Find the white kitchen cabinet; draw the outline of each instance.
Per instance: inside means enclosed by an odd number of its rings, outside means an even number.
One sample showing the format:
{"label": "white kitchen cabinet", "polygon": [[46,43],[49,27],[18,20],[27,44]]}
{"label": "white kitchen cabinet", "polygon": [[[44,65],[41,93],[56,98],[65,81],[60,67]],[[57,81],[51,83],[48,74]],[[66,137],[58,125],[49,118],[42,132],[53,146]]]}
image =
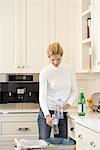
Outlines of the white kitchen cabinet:
{"label": "white kitchen cabinet", "polygon": [[39,72],[42,67],[43,67],[44,63],[44,54],[45,46],[44,41],[45,37],[44,33],[44,28],[46,28],[46,24],[44,15],[46,12],[44,11],[46,3],[41,0],[4,0],[0,0],[0,19],[1,17],[0,26],[0,49],[1,53],[0,58],[0,72],[3,73],[30,73]]}
{"label": "white kitchen cabinet", "polygon": [[44,64],[44,51],[46,48],[44,44],[45,37],[44,32],[44,28],[45,24],[46,24],[44,15],[45,3],[44,4],[43,0],[24,0],[26,1],[21,1],[21,9],[22,7],[21,14],[21,66],[23,66],[23,69],[21,71],[22,73],[26,72],[31,73],[36,72],[40,72],[40,71]]}
{"label": "white kitchen cabinet", "polygon": [[91,0],[81,0],[81,49],[80,49],[81,51],[79,57],[81,58],[80,67],[80,71],[78,72],[89,72],[91,68],[91,18],[92,20],[91,15]]}
{"label": "white kitchen cabinet", "polygon": [[64,51],[64,58],[65,62],[67,60],[67,62],[69,61],[69,57],[68,57],[68,61],[66,58],[66,57],[70,55],[66,54],[67,52],[68,54],[67,46],[68,38],[67,34],[68,24],[67,20],[68,20],[67,14],[68,12],[67,7],[68,9],[68,2],[65,0],[53,0],[49,2],[50,7],[49,10],[50,8],[49,15],[50,13],[49,17],[50,19],[49,23],[50,21],[49,30],[49,42],[51,43],[55,41],[60,42],[62,47],[63,47]]}
{"label": "white kitchen cabinet", "polygon": [[81,125],[77,123],[76,123],[75,127],[76,141],[76,149],[78,150],[82,149],[80,150],[85,150],[83,149],[88,150],[99,150],[100,148],[99,140],[100,138],[100,134],[90,129],[88,129],[88,128]]}
{"label": "white kitchen cabinet", "polygon": [[[15,69],[18,67],[15,62],[16,58],[16,52],[19,53],[20,43],[20,33],[19,35],[20,27],[20,22],[19,24],[20,18],[20,13],[19,0],[0,0],[0,73],[3,73],[17,70]],[[17,39],[19,40],[16,40]]]}
{"label": "white kitchen cabinet", "polygon": [[80,49],[78,43],[79,43],[77,39],[79,36],[79,22],[77,25],[77,21],[79,21],[78,15],[79,5],[80,1],[78,0],[73,1],[71,0],[65,1],[67,0],[11,0],[0,0],[0,16],[1,20],[0,25],[0,32],[1,30],[0,38],[1,42],[0,43],[0,53],[1,51],[0,60],[0,73],[29,73],[40,72],[41,68],[46,65],[48,64],[47,49],[49,44],[55,41],[56,41],[60,42],[64,50],[64,55],[63,60],[66,62],[74,64],[76,63],[76,49]]}
{"label": "white kitchen cabinet", "polygon": [[100,40],[99,42],[100,38],[100,18],[99,20],[100,16],[100,10],[99,5],[100,7],[100,1],[98,0],[92,0],[92,12],[93,10],[92,15],[92,19],[93,17],[92,24],[93,22],[92,26],[93,30],[92,32],[93,36],[92,41],[92,54],[93,58],[92,65],[92,71],[95,72],[100,72]]}
{"label": "white kitchen cabinet", "polygon": [[23,138],[27,139],[30,138],[34,139],[38,139],[38,130],[37,119],[38,113],[33,113],[29,112],[31,113],[15,113],[7,114],[3,114],[0,116],[1,118],[1,127],[0,129],[2,129],[0,133],[0,149],[5,150],[3,149],[8,150],[13,150],[14,148],[14,138],[22,139]]}
{"label": "white kitchen cabinet", "polygon": [[50,23],[49,28],[49,42],[52,43],[54,41],[60,42],[63,49],[64,50],[63,61],[66,61],[64,62],[75,64],[75,59],[74,55],[75,53],[75,49],[76,43],[74,43],[75,41],[75,36],[78,36],[76,35],[75,34],[75,30],[76,26],[75,22],[76,18],[77,20],[75,10],[76,12],[76,7],[75,7],[78,3],[78,1],[74,1],[70,0],[66,1],[67,0],[51,0],[53,1],[49,1],[49,18],[50,16],[49,23]]}
{"label": "white kitchen cabinet", "polygon": [[99,22],[100,14],[100,7],[99,9],[100,1],[98,0],[82,0],[81,3],[81,22],[82,20],[81,27],[82,34],[81,37],[82,41],[81,42],[81,53],[80,51],[81,63],[80,72],[87,72],[85,73],[92,72],[100,72],[100,49],[99,51],[100,45],[100,41],[99,43],[100,35],[100,20]]}

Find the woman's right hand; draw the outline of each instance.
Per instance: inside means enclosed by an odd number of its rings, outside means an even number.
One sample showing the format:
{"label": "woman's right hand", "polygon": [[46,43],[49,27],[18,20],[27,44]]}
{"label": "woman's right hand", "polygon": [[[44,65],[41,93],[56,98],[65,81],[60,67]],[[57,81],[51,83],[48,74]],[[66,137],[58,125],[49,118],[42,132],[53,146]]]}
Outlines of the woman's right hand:
{"label": "woman's right hand", "polygon": [[52,126],[53,118],[49,115],[47,115],[46,118],[46,123],[50,126]]}

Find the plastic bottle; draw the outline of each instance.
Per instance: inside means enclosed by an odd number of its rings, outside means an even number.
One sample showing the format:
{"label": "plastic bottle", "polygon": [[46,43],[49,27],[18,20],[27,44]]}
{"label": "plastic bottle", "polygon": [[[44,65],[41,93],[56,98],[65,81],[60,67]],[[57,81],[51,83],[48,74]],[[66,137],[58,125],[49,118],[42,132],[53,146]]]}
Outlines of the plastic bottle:
{"label": "plastic bottle", "polygon": [[59,119],[63,119],[64,115],[63,117],[63,104],[61,100],[62,99],[58,99],[58,101],[56,105],[56,108],[57,116]]}
{"label": "plastic bottle", "polygon": [[86,101],[82,87],[80,90],[80,94],[78,100],[78,115],[81,116],[85,116],[86,110]]}
{"label": "plastic bottle", "polygon": [[56,115],[55,117],[55,114],[52,115],[53,121],[52,125],[54,134],[59,134],[59,130],[58,125],[59,119],[58,119]]}

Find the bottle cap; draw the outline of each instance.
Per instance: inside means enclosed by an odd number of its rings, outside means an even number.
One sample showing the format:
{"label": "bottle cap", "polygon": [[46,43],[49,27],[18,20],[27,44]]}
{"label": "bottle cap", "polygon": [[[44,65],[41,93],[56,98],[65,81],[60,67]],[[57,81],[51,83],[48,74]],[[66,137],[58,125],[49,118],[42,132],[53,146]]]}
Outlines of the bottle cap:
{"label": "bottle cap", "polygon": [[80,92],[83,92],[83,88],[80,88]]}

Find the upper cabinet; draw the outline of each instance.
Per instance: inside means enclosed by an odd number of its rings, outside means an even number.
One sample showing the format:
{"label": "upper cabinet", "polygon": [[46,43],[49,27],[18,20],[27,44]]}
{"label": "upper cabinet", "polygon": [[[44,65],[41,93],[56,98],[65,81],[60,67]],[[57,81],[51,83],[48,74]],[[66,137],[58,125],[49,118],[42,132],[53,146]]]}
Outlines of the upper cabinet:
{"label": "upper cabinet", "polygon": [[80,72],[89,72],[91,68],[91,0],[82,0],[81,3],[81,51],[82,49],[81,54],[81,63]]}
{"label": "upper cabinet", "polygon": [[92,42],[92,58],[93,56],[92,61],[92,71],[95,72],[100,72],[100,6],[99,8],[100,4],[100,1],[98,0],[92,0],[92,29],[93,27],[92,34],[93,35]]}
{"label": "upper cabinet", "polygon": [[[64,51],[63,60],[69,62],[69,58],[68,56],[69,56],[68,52],[69,52],[67,48],[68,48],[68,42],[67,44],[68,40],[68,4],[69,2],[65,0],[51,0],[53,1],[49,1],[49,12],[50,16],[49,14],[50,19],[49,32],[50,32],[49,35],[49,39],[50,43],[54,41],[56,41],[60,42],[62,47]],[[66,58],[68,57],[68,59]]]}
{"label": "upper cabinet", "polygon": [[[14,0],[0,0],[0,72],[3,73],[11,71],[15,71],[16,67],[19,67],[15,65],[16,55],[16,50],[18,54],[19,52],[20,54],[19,50],[20,46],[20,33],[19,35],[20,27],[20,22],[19,24],[20,18],[19,19],[20,15],[19,1],[17,2]],[[19,40],[16,40],[17,39]]]}
{"label": "upper cabinet", "polygon": [[40,71],[44,64],[44,50],[46,49],[44,41],[45,41],[45,34],[44,29],[46,25],[44,14],[45,4],[46,3],[42,0],[21,0],[21,59],[21,65],[23,68],[21,72],[31,73],[36,72],[40,72]]}
{"label": "upper cabinet", "polygon": [[78,6],[78,0],[74,1],[70,0],[53,0],[49,1],[49,24],[49,42],[56,41],[60,42],[62,46],[64,51],[63,60],[65,62],[75,64],[75,56],[74,58],[75,50],[75,33],[77,37],[77,34],[75,30],[76,26],[76,20],[77,20],[75,12],[77,8],[76,5]]}
{"label": "upper cabinet", "polygon": [[65,62],[75,64],[76,60],[75,56],[78,55],[78,51],[76,55],[76,52],[79,47],[78,42],[80,40],[77,40],[79,36],[79,12],[80,0],[74,0],[76,1],[68,0],[0,0],[0,73],[31,73],[40,72],[40,71],[43,67],[49,63],[47,55],[47,49],[49,44],[55,41],[56,41],[60,42],[64,50],[64,54],[63,59]]}
{"label": "upper cabinet", "polygon": [[46,25],[45,21],[44,12],[45,6],[46,4],[42,1],[44,0],[0,0],[0,19],[1,17],[0,26],[0,72],[3,73],[28,73],[39,72],[42,67],[43,67],[44,63],[44,54],[43,52],[45,48],[44,38],[45,40],[45,34],[44,30]]}
{"label": "upper cabinet", "polygon": [[79,72],[87,73],[90,72],[100,72],[100,41],[99,43],[100,35],[100,10],[99,5],[100,7],[100,1],[98,0],[82,0],[81,3],[81,50],[80,54],[81,60],[81,66]]}

